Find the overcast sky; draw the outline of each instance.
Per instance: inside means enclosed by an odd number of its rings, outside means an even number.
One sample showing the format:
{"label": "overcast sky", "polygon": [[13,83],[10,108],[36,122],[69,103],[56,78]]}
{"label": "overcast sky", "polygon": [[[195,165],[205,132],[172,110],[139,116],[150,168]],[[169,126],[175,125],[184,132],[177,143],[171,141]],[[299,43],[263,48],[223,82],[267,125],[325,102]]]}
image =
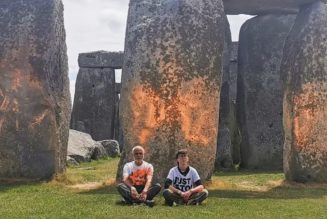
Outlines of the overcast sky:
{"label": "overcast sky", "polygon": [[[64,6],[64,14],[66,33],[66,40],[68,51],[69,73],[71,94],[73,98],[75,90],[75,81],[78,70],[77,58],[79,53],[101,50],[110,51],[123,51],[124,47],[125,28],[127,19],[128,4],[130,0],[63,0]],[[228,16],[231,27],[233,41],[238,41],[238,37],[239,29],[242,23],[250,17],[242,14],[238,16]],[[117,72],[116,79],[118,81],[120,80],[119,73],[121,72]]]}

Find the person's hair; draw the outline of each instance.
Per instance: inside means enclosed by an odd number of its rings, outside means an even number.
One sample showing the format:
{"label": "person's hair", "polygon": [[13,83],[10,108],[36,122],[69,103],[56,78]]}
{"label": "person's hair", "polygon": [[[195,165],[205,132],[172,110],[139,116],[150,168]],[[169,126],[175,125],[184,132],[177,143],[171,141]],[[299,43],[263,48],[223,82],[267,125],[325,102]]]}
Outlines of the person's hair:
{"label": "person's hair", "polygon": [[187,149],[182,149],[178,150],[178,152],[176,154],[176,159],[178,159],[178,157],[180,154],[184,154],[187,155],[188,153]]}
{"label": "person's hair", "polygon": [[132,152],[134,155],[134,151],[137,150],[142,150],[143,154],[144,154],[145,151],[143,147],[138,145],[132,148]]}

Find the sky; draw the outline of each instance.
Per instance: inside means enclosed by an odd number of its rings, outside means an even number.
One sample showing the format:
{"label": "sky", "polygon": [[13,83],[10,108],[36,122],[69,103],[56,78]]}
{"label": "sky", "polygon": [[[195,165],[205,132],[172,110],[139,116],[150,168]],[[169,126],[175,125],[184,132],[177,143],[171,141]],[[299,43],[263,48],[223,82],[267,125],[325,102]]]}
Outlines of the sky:
{"label": "sky", "polygon": [[[101,50],[110,51],[124,51],[124,45],[125,32],[129,0],[62,0],[64,5],[64,15],[66,34],[66,38],[69,68],[70,88],[72,99],[73,100],[75,89],[75,82],[79,67],[77,61],[79,53],[89,52]],[[250,18],[250,16],[244,15],[240,15],[236,16],[228,16],[231,28],[232,36],[233,41],[238,41],[238,36],[240,27],[244,21]],[[120,75],[121,71],[116,71],[116,81],[120,83]]]}

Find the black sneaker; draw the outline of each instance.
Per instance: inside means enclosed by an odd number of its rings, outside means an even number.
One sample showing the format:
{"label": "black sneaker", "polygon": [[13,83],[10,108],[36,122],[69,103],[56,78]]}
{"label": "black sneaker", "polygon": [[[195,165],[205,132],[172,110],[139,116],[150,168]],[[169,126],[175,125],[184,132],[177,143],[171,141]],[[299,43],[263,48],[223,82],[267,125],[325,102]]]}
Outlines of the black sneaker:
{"label": "black sneaker", "polygon": [[174,206],[174,202],[172,201],[167,201],[166,199],[165,204],[166,205],[171,207]]}
{"label": "black sneaker", "polygon": [[155,203],[154,200],[147,200],[144,202],[147,206],[152,208],[153,207]]}
{"label": "black sneaker", "polygon": [[190,199],[187,203],[187,205],[200,205],[200,203],[195,199]]}

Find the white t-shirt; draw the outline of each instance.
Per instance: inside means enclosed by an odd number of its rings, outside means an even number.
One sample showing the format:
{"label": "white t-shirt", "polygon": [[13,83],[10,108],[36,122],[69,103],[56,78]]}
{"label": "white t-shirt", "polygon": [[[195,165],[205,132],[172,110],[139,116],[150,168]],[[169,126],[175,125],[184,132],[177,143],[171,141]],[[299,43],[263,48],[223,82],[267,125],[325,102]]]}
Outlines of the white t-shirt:
{"label": "white t-shirt", "polygon": [[194,183],[201,179],[200,178],[198,172],[194,168],[189,166],[189,170],[187,174],[184,176],[180,171],[177,166],[172,168],[171,168],[167,177],[168,179],[172,181],[172,185],[176,188],[184,192],[190,190],[193,186],[194,188]]}
{"label": "white t-shirt", "polygon": [[140,166],[136,165],[134,161],[127,163],[124,165],[123,172],[123,178],[128,177],[131,181],[134,186],[144,186],[146,183],[147,176],[153,176],[153,168],[152,164],[148,163],[149,162],[143,161],[143,162]]}

